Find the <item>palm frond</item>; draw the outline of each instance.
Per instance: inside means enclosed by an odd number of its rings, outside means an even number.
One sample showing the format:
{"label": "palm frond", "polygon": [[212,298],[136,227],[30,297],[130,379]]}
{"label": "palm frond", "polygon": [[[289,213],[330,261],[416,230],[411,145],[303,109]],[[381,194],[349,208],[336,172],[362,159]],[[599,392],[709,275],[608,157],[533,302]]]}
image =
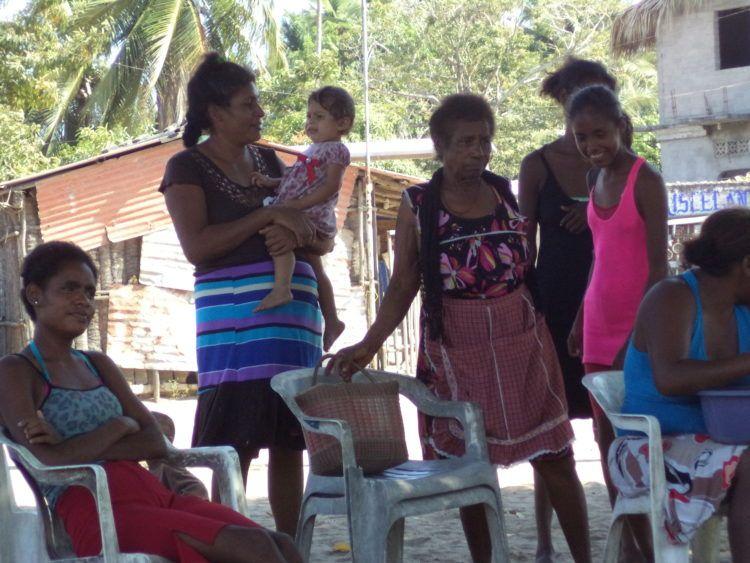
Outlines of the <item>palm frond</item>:
{"label": "palm frond", "polygon": [[49,143],[53,135],[60,125],[65,115],[79,91],[85,75],[86,71],[90,66],[90,62],[86,61],[79,65],[66,75],[66,77],[62,80],[59,88],[58,101],[56,105],[45,119],[43,127],[42,138],[45,144]]}
{"label": "palm frond", "polygon": [[256,26],[262,30],[263,39],[266,45],[267,57],[268,62],[267,67],[272,70],[277,69],[287,68],[288,64],[284,51],[284,47],[281,35],[281,29],[273,8],[273,1],[266,0],[262,2],[262,20],[257,22]]}
{"label": "palm frond", "polygon": [[637,4],[630,7],[616,17],[612,27],[611,44],[614,54],[631,54],[655,45],[657,30],[663,25],[668,25],[674,16],[699,9],[711,3],[707,0],[643,0]]}
{"label": "palm frond", "polygon": [[[157,107],[159,124],[182,116],[186,85],[191,72],[206,50],[212,49],[245,63],[265,47],[266,56],[251,60],[256,69],[265,63],[275,68],[286,64],[279,26],[273,7],[274,0],[34,0],[33,5],[70,6],[71,13],[60,33],[73,45],[64,55],[73,60],[85,60],[86,65],[76,68],[77,74],[60,86],[60,105],[51,113],[45,133],[48,140],[67,115],[74,115],[77,120],[83,118],[90,124],[110,124],[115,122],[129,127],[131,123],[142,123],[153,116],[141,113]],[[93,92],[82,94],[81,85],[87,76],[93,85]]]}
{"label": "palm frond", "polygon": [[160,75],[178,28],[179,17],[183,7],[183,0],[155,0],[150,4],[146,19],[143,23],[143,33],[148,43],[146,52],[148,67],[148,75],[146,87],[149,90],[153,89]]}
{"label": "palm frond", "polygon": [[141,23],[144,18],[143,14],[136,22],[127,37],[119,46],[117,53],[99,82],[95,86],[84,108],[85,113],[97,123],[106,123],[110,121],[112,116],[120,107],[128,107],[137,97],[147,71],[145,63],[146,42],[142,35]]}
{"label": "palm frond", "polygon": [[193,23],[193,25],[199,32],[200,51],[204,52],[208,50],[208,44],[205,30],[203,25],[198,7],[193,0],[187,0],[187,10],[184,14],[188,14]]}

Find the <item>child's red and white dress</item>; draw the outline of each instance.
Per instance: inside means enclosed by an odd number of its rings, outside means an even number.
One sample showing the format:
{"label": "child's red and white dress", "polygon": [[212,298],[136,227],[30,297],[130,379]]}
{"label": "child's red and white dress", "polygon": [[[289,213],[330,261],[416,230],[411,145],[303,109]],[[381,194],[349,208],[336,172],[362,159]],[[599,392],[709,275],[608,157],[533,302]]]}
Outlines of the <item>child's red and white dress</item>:
{"label": "child's red and white dress", "polygon": [[[306,151],[298,156],[297,162],[286,171],[281,181],[275,203],[281,205],[288,201],[300,198],[313,192],[318,189],[324,184],[326,175],[326,168],[328,164],[337,164],[347,167],[350,163],[350,153],[344,144],[337,140],[311,144]],[[337,230],[335,210],[338,199],[338,191],[325,201],[304,210],[315,225],[318,231],[322,236],[330,238],[335,237]]]}

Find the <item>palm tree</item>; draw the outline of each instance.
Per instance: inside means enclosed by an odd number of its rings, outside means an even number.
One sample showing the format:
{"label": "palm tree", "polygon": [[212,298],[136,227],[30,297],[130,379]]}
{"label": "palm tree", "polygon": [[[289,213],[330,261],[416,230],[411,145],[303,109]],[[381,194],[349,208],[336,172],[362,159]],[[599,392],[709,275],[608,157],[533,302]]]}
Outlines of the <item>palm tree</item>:
{"label": "palm tree", "polygon": [[49,113],[44,130],[44,140],[48,143],[55,137],[70,140],[78,126],[118,123],[130,128],[143,121],[145,116],[156,115],[155,125],[160,129],[180,121],[184,115],[184,98],[189,75],[205,51],[215,50],[233,59],[261,69],[285,64],[278,24],[274,14],[272,0],[33,0],[30,12],[47,10],[51,4],[67,4],[69,16],[62,32],[67,46],[58,80],[60,85],[58,105]]}

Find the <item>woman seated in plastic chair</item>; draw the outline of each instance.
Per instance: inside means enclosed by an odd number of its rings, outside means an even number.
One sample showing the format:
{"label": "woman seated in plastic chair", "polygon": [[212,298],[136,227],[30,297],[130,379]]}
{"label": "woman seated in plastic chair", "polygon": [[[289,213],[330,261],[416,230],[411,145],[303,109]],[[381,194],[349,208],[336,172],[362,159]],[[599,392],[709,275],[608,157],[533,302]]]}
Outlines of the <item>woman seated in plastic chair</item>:
{"label": "woman seated in plastic chair", "polygon": [[[731,208],[714,213],[705,221],[700,236],[685,245],[684,262],[693,267],[681,275],[661,281],[648,292],[641,305],[625,360],[625,399],[622,412],[654,415],[658,420],[662,430],[667,489],[665,528],[671,541],[683,543],[689,541],[700,526],[713,515],[726,498],[729,506],[729,538],[733,561],[750,561],[750,456],[745,446],[716,443],[709,438],[697,393],[702,390],[735,384],[750,373],[750,265],[750,208]],[[625,497],[638,496],[648,490],[643,480],[648,474],[646,437],[626,436],[615,440],[609,452],[609,465],[614,483]]]}
{"label": "woman seated in plastic chair", "polygon": [[[102,463],[106,472],[119,544],[122,551],[148,553],[183,562],[302,562],[289,536],[268,531],[228,507],[189,495],[175,495],[137,462],[165,455],[165,440],[154,418],[132,392],[116,365],[105,354],[73,350],[72,341],[86,331],[94,313],[97,270],[90,257],[80,247],[60,241],[39,245],[25,259],[22,270],[24,306],[35,323],[34,338],[23,351],[0,359],[0,421],[15,441],[29,449],[44,465]],[[97,555],[102,548],[95,501],[86,487],[74,486],[41,489],[46,499],[61,518],[78,557]]]}

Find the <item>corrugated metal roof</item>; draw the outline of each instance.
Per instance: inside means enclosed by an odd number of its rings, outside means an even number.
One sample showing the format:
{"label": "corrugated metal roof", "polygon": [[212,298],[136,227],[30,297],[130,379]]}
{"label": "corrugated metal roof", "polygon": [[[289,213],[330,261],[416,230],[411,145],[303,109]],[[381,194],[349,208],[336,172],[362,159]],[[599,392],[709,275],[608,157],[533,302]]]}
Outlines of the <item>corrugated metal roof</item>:
{"label": "corrugated metal roof", "polygon": [[[145,235],[169,227],[171,223],[162,195],[157,191],[168,159],[183,148],[180,134],[168,133],[141,143],[115,149],[100,156],[28,177],[1,184],[0,190],[36,187],[42,235],[44,240],[69,240],[88,250],[101,246],[108,241],[117,242]],[[383,195],[390,200],[400,196],[398,188],[412,183],[418,179],[372,168],[372,175],[375,185],[381,178]],[[343,225],[357,177],[363,173],[363,167],[350,166],[345,173],[337,210],[337,221],[340,229]],[[293,164],[296,152],[277,144],[261,141],[263,145],[273,148],[286,164]]]}
{"label": "corrugated metal roof", "polygon": [[137,138],[125,144],[108,148],[98,155],[85,159],[54,168],[35,173],[28,176],[0,182],[0,190],[15,187],[33,186],[40,180],[44,178],[97,163],[129,153],[144,149],[181,138],[182,134],[182,128],[174,128],[165,130],[155,135],[145,138]]}
{"label": "corrugated metal roof", "polygon": [[165,227],[172,224],[162,196],[157,190],[162,178],[166,161],[183,147],[181,142],[172,141],[105,160],[39,180],[36,185],[42,236],[45,241],[65,239],[74,242],[86,250],[101,246],[108,240],[114,242],[130,239]]}

